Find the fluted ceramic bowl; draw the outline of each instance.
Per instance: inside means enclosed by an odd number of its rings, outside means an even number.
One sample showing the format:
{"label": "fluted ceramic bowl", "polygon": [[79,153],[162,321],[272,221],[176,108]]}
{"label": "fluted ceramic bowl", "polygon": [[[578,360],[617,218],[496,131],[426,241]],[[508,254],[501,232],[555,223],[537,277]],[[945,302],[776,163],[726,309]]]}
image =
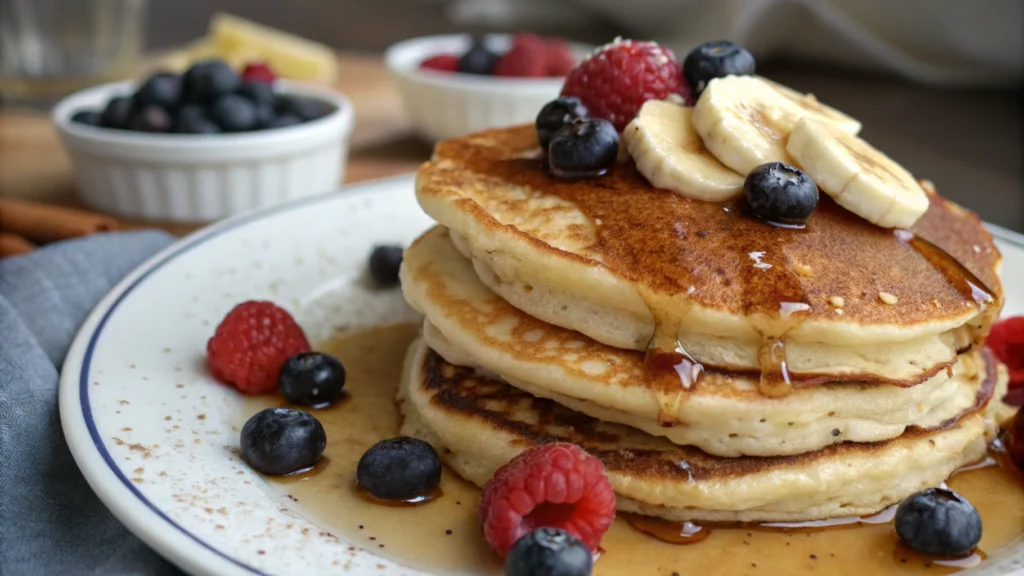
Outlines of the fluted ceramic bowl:
{"label": "fluted ceramic bowl", "polygon": [[177,222],[204,222],[336,189],[343,178],[348,152],[348,142],[354,123],[354,107],[346,97],[327,88],[280,80],[275,87],[280,94],[312,97],[331,104],[335,110],[322,118],[291,127],[242,133],[205,135],[148,133],[100,128],[71,121],[71,117],[81,109],[101,109],[110,98],[132,94],[135,86],[129,81],[96,86],[68,96],[53,108],[52,118],[73,164],[79,194],[86,204],[105,213],[141,219]]}
{"label": "fluted ceramic bowl", "polygon": [[[409,39],[393,45],[385,52],[385,61],[397,86],[409,119],[424,138],[435,141],[447,139],[486,129],[533,122],[541,106],[560,95],[564,77],[534,78],[516,78],[478,75],[419,69],[420,63],[427,58],[441,54],[462,54],[471,46],[472,38],[468,35],[441,35]],[[512,41],[511,35],[494,34],[484,37],[484,44],[499,54],[507,51]],[[589,45],[568,43],[577,59],[581,59],[593,49]]]}

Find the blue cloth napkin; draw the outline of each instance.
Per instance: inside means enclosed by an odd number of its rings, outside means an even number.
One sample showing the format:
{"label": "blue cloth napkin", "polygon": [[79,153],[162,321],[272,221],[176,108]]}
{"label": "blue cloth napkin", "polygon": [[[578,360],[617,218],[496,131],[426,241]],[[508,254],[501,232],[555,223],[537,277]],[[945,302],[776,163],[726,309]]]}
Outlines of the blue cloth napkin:
{"label": "blue cloth napkin", "polygon": [[82,477],[66,445],[60,423],[57,400],[58,375],[69,344],[88,313],[113,285],[141,262],[173,240],[165,233],[149,231],[98,235],[45,247],[28,255],[0,260],[0,576],[17,576],[97,574],[108,575],[176,575],[182,573],[143,544],[107,511]]}

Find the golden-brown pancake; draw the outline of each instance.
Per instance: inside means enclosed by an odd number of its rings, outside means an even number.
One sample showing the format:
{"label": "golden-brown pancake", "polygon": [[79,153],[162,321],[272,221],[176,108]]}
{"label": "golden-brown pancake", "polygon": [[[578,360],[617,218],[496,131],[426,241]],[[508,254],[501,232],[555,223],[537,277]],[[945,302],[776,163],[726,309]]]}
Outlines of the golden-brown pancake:
{"label": "golden-brown pancake", "polygon": [[[677,378],[672,386],[658,386],[645,375],[644,353],[610,347],[579,333],[538,320],[512,306],[481,283],[469,261],[454,248],[444,228],[435,228],[418,239],[405,252],[402,269],[402,288],[409,303],[427,316],[423,338],[434,351],[453,364],[485,369],[526,392],[555,401],[596,418],[627,425],[720,456],[800,454],[843,442],[875,442],[900,436],[908,426],[933,427],[973,406],[986,372],[978,350],[964,352],[951,364],[906,387],[874,382],[827,383],[794,377],[795,388],[785,397],[767,397],[760,393],[757,372],[708,369],[685,389]],[[824,370],[850,375],[862,370],[914,377],[918,373],[913,363],[929,364],[923,349],[889,344],[876,351],[864,345],[844,347],[819,345]],[[807,354],[807,344],[791,348],[791,370],[796,376],[815,355]],[[719,342],[720,348],[728,350],[728,342]]]}
{"label": "golden-brown pancake", "polygon": [[695,341],[707,335],[752,343],[775,339],[843,345],[900,342],[941,335],[971,324],[970,340],[979,342],[1002,305],[1002,288],[996,274],[1001,255],[977,217],[929,190],[930,208],[910,232],[878,228],[823,197],[804,230],[777,229],[747,213],[741,202],[713,203],[693,200],[650,186],[626,156],[604,177],[576,182],[561,181],[547,174],[531,125],[483,132],[437,144],[434,159],[419,170],[416,195],[426,212],[451,230],[458,246],[472,258],[482,280],[509,302],[537,318],[576,330],[611,346],[644,350],[658,327],[660,337]]}
{"label": "golden-brown pancake", "polygon": [[[720,458],[691,447],[682,447],[624,426],[606,423],[570,410],[550,400],[536,398],[498,380],[448,363],[418,339],[410,348],[397,401],[404,416],[402,432],[431,442],[462,477],[482,486],[500,466],[531,445],[556,441],[574,442],[603,461],[616,494],[618,509],[675,520],[754,521],[794,521],[872,514],[922,489],[937,485],[958,468],[983,458],[987,447],[986,434],[994,433],[994,405],[983,395],[979,406],[934,430],[914,429],[895,439],[876,443],[844,443],[796,456]],[[989,369],[988,393],[995,387],[995,369]]]}

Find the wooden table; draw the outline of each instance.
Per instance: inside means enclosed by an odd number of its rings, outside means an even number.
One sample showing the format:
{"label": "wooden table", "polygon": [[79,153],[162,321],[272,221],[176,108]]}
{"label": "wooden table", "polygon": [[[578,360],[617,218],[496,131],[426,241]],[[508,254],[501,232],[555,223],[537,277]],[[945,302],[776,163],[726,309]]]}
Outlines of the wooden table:
{"label": "wooden table", "polygon": [[[345,180],[346,184],[414,171],[430,154],[431,146],[416,138],[404,116],[399,98],[379,57],[356,54],[340,54],[338,90],[344,92],[353,102],[357,113]],[[40,111],[10,110],[0,112],[0,198],[15,198],[78,207],[84,207],[76,194],[70,162],[46,113]],[[158,227],[178,235],[195,230],[200,224],[180,224],[118,219],[124,228]]]}

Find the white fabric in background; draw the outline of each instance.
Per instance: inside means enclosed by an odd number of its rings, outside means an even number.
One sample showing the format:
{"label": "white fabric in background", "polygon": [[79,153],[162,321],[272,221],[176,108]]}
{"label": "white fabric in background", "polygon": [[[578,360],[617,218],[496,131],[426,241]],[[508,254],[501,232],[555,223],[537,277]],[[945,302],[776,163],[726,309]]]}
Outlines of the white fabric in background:
{"label": "white fabric in background", "polygon": [[1024,0],[452,0],[449,14],[459,23],[575,30],[599,18],[608,21],[634,38],[654,39],[673,48],[680,58],[695,45],[713,39],[729,39],[743,45],[759,56],[789,56],[855,68],[890,72],[921,83],[941,85],[1019,86],[1024,73]]}

